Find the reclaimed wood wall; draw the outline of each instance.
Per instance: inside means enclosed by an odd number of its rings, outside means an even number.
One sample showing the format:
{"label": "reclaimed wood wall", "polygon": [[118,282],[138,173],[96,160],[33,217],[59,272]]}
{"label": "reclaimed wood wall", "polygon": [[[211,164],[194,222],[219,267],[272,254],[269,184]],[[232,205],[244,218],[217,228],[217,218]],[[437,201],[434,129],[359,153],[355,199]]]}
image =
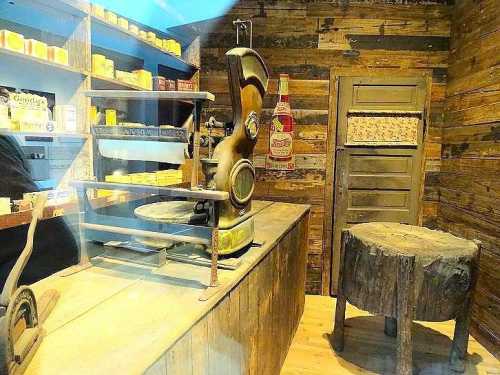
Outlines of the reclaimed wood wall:
{"label": "reclaimed wood wall", "polygon": [[485,338],[500,356],[500,171],[500,52],[500,8],[498,0],[459,0],[455,6],[451,33],[448,80],[446,91],[445,118],[442,135],[443,139],[442,162],[440,178],[440,201],[438,223],[440,228],[463,237],[481,240],[483,244],[480,263],[480,272],[473,309],[473,331],[478,339]]}
{"label": "reclaimed wood wall", "polygon": [[306,246],[308,215],[292,228],[280,242],[206,315],[202,318],[159,359],[145,373],[149,375],[181,375],[204,374],[231,375],[239,374],[278,375],[282,366],[304,310],[305,294]]}
{"label": "reclaimed wood wall", "polygon": [[[265,59],[271,74],[271,81],[266,99],[261,131],[254,158],[258,170],[255,197],[261,199],[312,204],[308,257],[307,292],[328,294],[330,290],[331,242],[331,228],[325,224],[331,218],[332,212],[325,212],[325,204],[331,193],[327,188],[326,167],[331,156],[327,152],[329,117],[330,68],[337,67],[373,70],[392,68],[404,70],[431,70],[433,77],[430,121],[425,147],[426,166],[424,204],[424,225],[435,227],[439,196],[437,188],[441,150],[441,128],[443,120],[451,9],[446,0],[424,1],[363,0],[339,1],[276,0],[262,1],[240,0],[224,17],[208,22],[190,25],[201,33],[201,89],[213,92],[217,100],[206,115],[214,115],[220,120],[230,120],[231,112],[224,53],[237,43],[232,21],[238,18],[245,19],[251,18],[253,22],[253,46]],[[288,73],[291,79],[290,84],[291,105],[296,122],[294,145],[297,169],[289,173],[264,170],[264,159],[268,149],[268,135],[270,118],[277,99],[277,80],[280,73]],[[343,52],[354,48],[360,52],[359,57],[344,57]]]}

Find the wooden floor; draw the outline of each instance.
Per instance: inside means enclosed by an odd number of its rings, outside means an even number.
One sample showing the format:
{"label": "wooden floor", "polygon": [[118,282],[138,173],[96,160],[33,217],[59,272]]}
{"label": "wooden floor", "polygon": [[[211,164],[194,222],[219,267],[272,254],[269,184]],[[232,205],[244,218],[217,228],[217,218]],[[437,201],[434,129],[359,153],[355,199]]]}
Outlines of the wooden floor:
{"label": "wooden floor", "polygon": [[[328,338],[332,330],[335,300],[329,297],[317,296],[306,296],[305,311],[280,375],[331,375],[354,374],[393,374],[395,370],[395,338],[386,337],[383,332],[383,318],[370,316],[348,304],[346,315],[345,349],[343,353],[337,354],[331,349]],[[451,374],[447,367],[447,359],[454,327],[454,323],[450,321],[442,323],[415,323],[413,327],[414,342],[413,351],[414,374]],[[471,337],[469,343],[469,357],[465,374],[500,374],[500,362]]]}

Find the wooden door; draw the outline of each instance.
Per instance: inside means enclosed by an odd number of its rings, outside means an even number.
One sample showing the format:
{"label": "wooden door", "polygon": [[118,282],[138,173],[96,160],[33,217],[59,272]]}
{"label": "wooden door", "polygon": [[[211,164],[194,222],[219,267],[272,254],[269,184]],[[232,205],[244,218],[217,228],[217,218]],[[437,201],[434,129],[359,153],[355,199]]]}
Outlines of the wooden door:
{"label": "wooden door", "polygon": [[390,77],[340,77],[337,117],[337,125],[333,235],[332,291],[336,294],[339,262],[340,240],[342,229],[362,222],[383,221],[417,224],[419,208],[419,194],[421,186],[421,169],[426,98],[426,78]]}

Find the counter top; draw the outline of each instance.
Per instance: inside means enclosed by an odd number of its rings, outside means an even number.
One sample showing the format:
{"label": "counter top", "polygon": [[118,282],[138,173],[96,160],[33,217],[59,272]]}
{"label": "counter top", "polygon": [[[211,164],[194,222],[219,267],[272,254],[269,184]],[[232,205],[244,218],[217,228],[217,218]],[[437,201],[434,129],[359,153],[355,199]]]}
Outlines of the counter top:
{"label": "counter top", "polygon": [[27,369],[25,374],[107,374],[111,373],[138,374],[143,372],[205,315],[262,260],[265,256],[310,209],[307,205],[254,201],[256,242],[263,242],[262,247],[252,247],[240,257],[242,264],[237,270],[219,270],[220,291],[209,300],[204,302],[197,300],[209,282],[210,268],[175,262],[169,262],[159,269],[97,257],[92,260],[93,266],[83,271],[64,277],[56,274],[33,285],[37,297],[47,289],[56,289],[62,295],[44,325],[46,335]]}

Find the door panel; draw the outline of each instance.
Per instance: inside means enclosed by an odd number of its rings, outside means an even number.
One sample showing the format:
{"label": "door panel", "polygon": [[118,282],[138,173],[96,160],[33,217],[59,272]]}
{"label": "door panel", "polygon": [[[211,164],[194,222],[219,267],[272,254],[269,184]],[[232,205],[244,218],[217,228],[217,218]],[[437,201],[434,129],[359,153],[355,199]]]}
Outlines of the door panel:
{"label": "door panel", "polygon": [[393,86],[389,86],[375,85],[356,85],[352,87],[354,91],[353,100],[353,105],[365,105],[376,104],[380,105],[403,104],[414,104],[417,96],[417,89],[415,85],[405,86]]}
{"label": "door panel", "polygon": [[421,182],[421,170],[424,108],[425,104],[426,82],[424,78],[392,77],[340,77],[338,97],[335,181],[333,244],[332,291],[336,293],[339,262],[340,241],[342,229],[358,223],[377,221],[385,221],[416,224],[418,219],[418,194]]}
{"label": "door panel", "polygon": [[411,155],[407,156],[389,155],[390,156],[380,155],[357,155],[351,153],[350,168],[350,173],[367,173],[371,174],[380,173],[385,173],[406,174],[411,173],[413,161]]}
{"label": "door panel", "polygon": [[379,190],[370,191],[356,190],[351,190],[348,197],[349,201],[349,207],[360,209],[366,207],[377,206],[383,208],[399,208],[401,209],[407,207],[409,195],[408,191]]}

